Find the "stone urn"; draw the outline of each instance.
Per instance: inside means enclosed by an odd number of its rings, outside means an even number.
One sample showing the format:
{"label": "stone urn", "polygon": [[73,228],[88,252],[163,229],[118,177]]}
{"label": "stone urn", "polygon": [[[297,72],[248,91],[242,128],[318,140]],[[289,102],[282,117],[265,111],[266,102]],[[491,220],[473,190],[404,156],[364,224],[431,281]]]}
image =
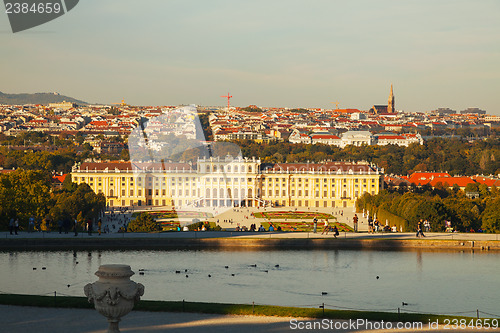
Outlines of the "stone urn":
{"label": "stone urn", "polygon": [[101,265],[96,273],[99,278],[96,282],[87,284],[84,288],[84,292],[90,303],[94,303],[96,310],[101,314],[106,317],[109,323],[108,333],[120,333],[118,324],[121,318],[127,314],[133,309],[134,305],[144,293],[144,285],[131,281],[130,278],[134,273],[129,265],[113,264],[107,265]]}

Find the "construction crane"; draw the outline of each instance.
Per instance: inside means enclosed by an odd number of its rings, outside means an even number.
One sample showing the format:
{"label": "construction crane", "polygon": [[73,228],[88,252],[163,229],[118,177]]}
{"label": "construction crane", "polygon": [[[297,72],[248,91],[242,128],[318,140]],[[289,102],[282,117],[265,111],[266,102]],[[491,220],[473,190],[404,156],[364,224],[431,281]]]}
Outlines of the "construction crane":
{"label": "construction crane", "polygon": [[230,107],[230,100],[233,96],[230,95],[228,91],[227,95],[223,96],[221,96],[219,97],[226,98],[227,98],[227,109],[229,113]]}
{"label": "construction crane", "polygon": [[110,103],[114,105],[126,106],[127,105],[124,100],[123,98],[121,102],[122,103]]}
{"label": "construction crane", "polygon": [[338,111],[339,107],[339,102],[337,101],[335,102],[331,102],[332,104],[336,104],[336,108]]}

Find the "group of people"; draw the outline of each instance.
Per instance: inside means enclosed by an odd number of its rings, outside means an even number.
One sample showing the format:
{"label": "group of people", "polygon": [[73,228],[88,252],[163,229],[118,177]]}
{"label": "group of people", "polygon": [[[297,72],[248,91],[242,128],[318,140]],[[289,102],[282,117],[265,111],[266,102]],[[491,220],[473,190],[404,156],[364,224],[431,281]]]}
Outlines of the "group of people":
{"label": "group of people", "polygon": [[368,219],[368,233],[380,232],[379,231],[380,227],[380,223],[377,217],[376,219],[375,217],[375,221],[369,214]]}
{"label": "group of people", "polygon": [[9,230],[11,235],[13,235],[13,232],[15,232],[15,235],[18,235],[19,225],[19,221],[16,217],[15,221],[14,218],[11,218],[9,222]]}
{"label": "group of people", "polygon": [[[257,231],[259,232],[263,232],[267,231],[262,224],[257,230],[256,224],[254,223],[250,225],[250,228],[243,226],[238,225],[235,229],[235,231],[248,231],[253,232]],[[282,231],[282,230],[281,226],[275,227],[271,222],[268,231],[272,232],[273,231]]]}
{"label": "group of people", "polygon": [[[100,217],[96,222],[89,219],[83,221],[76,218],[65,217],[55,220],[53,220],[48,216],[42,219],[32,216],[28,218],[27,228],[23,228],[18,218],[14,217],[9,220],[8,228],[11,235],[17,235],[20,230],[24,230],[28,232],[49,232],[53,229],[57,230],[60,234],[64,233],[67,234],[72,231],[74,232],[74,236],[77,236],[79,229],[84,232],[86,231],[91,236],[97,227],[98,234],[111,232],[111,228],[119,231],[126,232],[127,230],[127,217],[111,212],[108,214],[102,214],[102,220]],[[120,212],[126,212],[126,210],[120,210]]]}
{"label": "group of people", "polygon": [[[368,217],[368,232],[370,233],[381,232],[379,231],[388,232],[398,232],[396,224],[391,227],[390,224],[389,226],[387,219],[385,226],[382,226],[382,225],[376,217],[374,221],[373,219],[369,214]],[[356,222],[354,223],[355,231],[357,231],[357,215],[355,215]]]}

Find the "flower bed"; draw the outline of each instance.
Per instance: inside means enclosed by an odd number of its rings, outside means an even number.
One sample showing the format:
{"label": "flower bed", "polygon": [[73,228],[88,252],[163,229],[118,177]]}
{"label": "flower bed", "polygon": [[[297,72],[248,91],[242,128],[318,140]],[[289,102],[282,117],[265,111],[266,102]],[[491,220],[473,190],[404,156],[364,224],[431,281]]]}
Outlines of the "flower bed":
{"label": "flower bed", "polygon": [[[293,231],[312,232],[314,229],[314,222],[279,222],[272,222],[273,227],[274,225],[275,230],[280,226],[282,231]],[[340,232],[352,232],[354,231],[351,227],[344,223],[334,222],[330,222],[329,225],[332,229],[335,225]],[[318,222],[317,231],[322,231],[324,225]],[[270,224],[267,222],[263,222],[262,224],[267,230]]]}
{"label": "flower bed", "polygon": [[[194,219],[196,218],[201,220],[206,219],[213,217],[213,215],[209,213],[193,211],[181,211],[169,210],[167,211],[152,211],[146,212],[150,215],[155,219],[175,219],[179,218],[184,219]],[[132,216],[134,217],[139,215],[141,212],[135,212]]]}
{"label": "flower bed", "polygon": [[160,223],[162,231],[176,231],[179,226],[180,228],[180,223],[177,221],[165,221]]}
{"label": "flower bed", "polygon": [[289,211],[288,211],[273,211],[269,212],[258,212],[252,214],[257,218],[264,218],[273,220],[274,219],[292,219],[313,220],[314,218],[321,219],[337,219],[333,215],[324,213],[314,212]]}

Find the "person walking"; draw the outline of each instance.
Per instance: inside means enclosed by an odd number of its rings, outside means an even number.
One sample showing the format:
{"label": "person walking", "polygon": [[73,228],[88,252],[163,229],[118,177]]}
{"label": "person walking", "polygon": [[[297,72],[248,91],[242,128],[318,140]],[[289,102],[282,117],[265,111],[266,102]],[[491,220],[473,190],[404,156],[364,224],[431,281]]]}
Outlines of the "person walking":
{"label": "person walking", "polygon": [[91,219],[89,218],[87,221],[87,231],[89,236],[93,235],[92,234],[92,228],[93,228]]}
{"label": "person walking", "polygon": [[102,222],[100,218],[98,221],[98,234],[100,237],[101,233]]}
{"label": "person walking", "polygon": [[59,234],[61,234],[63,229],[63,222],[60,218],[58,221],[58,226]]}
{"label": "person walking", "polygon": [[313,227],[313,232],[316,233],[317,231],[317,226],[318,220],[315,216],[314,218],[313,221],[314,229]]}
{"label": "person walking", "polygon": [[420,234],[422,237],[426,237],[425,236],[423,232],[423,222],[421,218],[417,225],[417,232],[416,237],[419,237]]}
{"label": "person walking", "polygon": [[14,227],[15,235],[18,235],[19,225],[19,221],[16,217],[16,219],[14,223]]}
{"label": "person walking", "polygon": [[373,232],[373,220],[371,216],[369,214],[368,217],[368,232],[371,233]]}
{"label": "person walking", "polygon": [[9,227],[10,235],[12,235],[14,230],[14,218],[11,218],[9,223]]}
{"label": "person walking", "polygon": [[73,224],[74,234],[74,236],[78,236],[77,225],[78,227],[78,221],[75,217]]}
{"label": "person walking", "polygon": [[336,239],[338,235],[339,237],[339,231],[336,225],[334,225],[333,230],[333,235]]}
{"label": "person walking", "polygon": [[426,232],[430,232],[430,222],[427,220],[425,220],[424,223],[424,228]]}
{"label": "person walking", "polygon": [[322,236],[324,234],[328,234],[329,230],[329,226],[328,219],[325,219],[324,222],[324,228],[322,232]]}
{"label": "person walking", "polygon": [[358,232],[358,217],[356,213],[353,218],[353,222],[354,232]]}
{"label": "person walking", "polygon": [[30,233],[34,231],[35,223],[34,221],[35,219],[32,215],[29,219],[28,229],[28,233],[29,231]]}

